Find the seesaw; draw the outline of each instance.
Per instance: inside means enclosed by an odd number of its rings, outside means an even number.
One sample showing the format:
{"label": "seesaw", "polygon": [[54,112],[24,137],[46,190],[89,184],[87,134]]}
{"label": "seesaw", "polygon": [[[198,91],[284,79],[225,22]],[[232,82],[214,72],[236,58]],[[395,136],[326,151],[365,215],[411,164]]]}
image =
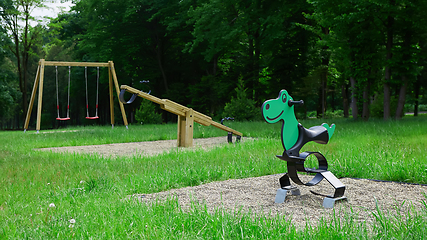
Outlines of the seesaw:
{"label": "seesaw", "polygon": [[[205,126],[213,126],[220,129],[228,132],[229,136],[233,134],[237,136],[237,141],[241,141],[240,140],[243,134],[239,132],[212,120],[212,118],[196,111],[191,108],[181,105],[168,99],[161,99],[149,94],[139,90],[126,85],[121,85],[121,89],[119,97],[120,101],[125,104],[129,104],[133,102],[138,96],[153,102],[160,105],[162,109],[174,114],[178,115],[177,143],[178,147],[193,147],[193,128],[194,122],[198,123]],[[127,102],[124,98],[125,91],[134,95]]]}

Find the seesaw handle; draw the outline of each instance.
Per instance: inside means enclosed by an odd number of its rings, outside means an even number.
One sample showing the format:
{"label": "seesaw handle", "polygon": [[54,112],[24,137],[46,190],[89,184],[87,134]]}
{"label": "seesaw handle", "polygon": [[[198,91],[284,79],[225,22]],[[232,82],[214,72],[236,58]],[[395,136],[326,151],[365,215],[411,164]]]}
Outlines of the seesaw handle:
{"label": "seesaw handle", "polygon": [[133,94],[130,100],[128,101],[127,102],[124,98],[124,95],[126,91],[125,89],[121,89],[119,96],[119,100],[124,104],[131,104],[136,99],[137,95],[138,94]]}
{"label": "seesaw handle", "polygon": [[302,100],[297,101],[289,100],[288,103],[289,107],[290,107],[297,104],[299,105],[303,105],[304,103],[304,101]]}

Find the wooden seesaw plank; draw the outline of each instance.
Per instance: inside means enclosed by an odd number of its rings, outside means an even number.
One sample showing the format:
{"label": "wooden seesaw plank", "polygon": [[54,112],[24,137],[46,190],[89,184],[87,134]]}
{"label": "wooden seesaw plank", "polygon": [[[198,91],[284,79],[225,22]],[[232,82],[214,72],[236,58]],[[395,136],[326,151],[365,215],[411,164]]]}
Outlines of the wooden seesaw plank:
{"label": "wooden seesaw plank", "polygon": [[[144,98],[153,102],[159,104],[162,109],[170,112],[179,116],[185,117],[187,112],[192,109],[182,105],[181,105],[168,99],[161,99],[126,85],[121,85],[120,89],[123,89],[132,94],[136,94],[140,97]],[[209,126],[211,125],[225,131],[233,133],[234,135],[243,136],[242,133],[223,125],[212,120],[212,118],[199,112],[193,110],[194,121],[205,126]]]}

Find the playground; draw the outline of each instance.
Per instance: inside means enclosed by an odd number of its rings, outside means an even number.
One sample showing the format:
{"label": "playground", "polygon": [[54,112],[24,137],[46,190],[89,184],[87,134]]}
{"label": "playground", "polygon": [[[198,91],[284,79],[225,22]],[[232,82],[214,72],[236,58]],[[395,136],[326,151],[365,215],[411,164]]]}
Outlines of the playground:
{"label": "playground", "polygon": [[[339,229],[357,226],[356,231],[362,231],[369,235],[365,229],[378,229],[399,224],[406,225],[427,217],[425,198],[427,190],[425,174],[427,163],[425,156],[425,116],[394,122],[361,123],[344,119],[333,119],[337,124],[320,123],[318,119],[299,122],[295,117],[294,106],[305,103],[293,99],[286,90],[280,91],[278,98],[265,101],[261,108],[265,122],[227,122],[227,126],[213,120],[208,116],[168,99],[162,99],[126,85],[119,86],[113,63],[91,63],[49,62],[42,59],[39,64],[24,128],[28,129],[32,110],[38,90],[36,134],[12,134],[11,143],[4,146],[2,153],[6,163],[14,159],[14,154],[29,156],[34,160],[26,163],[18,171],[14,166],[2,175],[10,177],[1,180],[4,186],[17,181],[30,181],[36,188],[28,188],[20,183],[14,191],[22,191],[25,196],[36,196],[46,204],[51,201],[58,203],[57,213],[52,212],[49,217],[50,208],[42,208],[36,215],[46,215],[44,220],[29,213],[31,226],[36,222],[44,228],[51,227],[51,219],[63,226],[63,216],[75,220],[84,218],[78,211],[70,215],[64,212],[70,203],[60,199],[76,198],[82,208],[95,208],[98,214],[113,206],[118,209],[131,207],[136,210],[152,211],[158,220],[164,222],[155,209],[168,207],[167,214],[179,212],[180,217],[195,216],[196,211],[202,211],[204,218],[220,213],[229,217],[255,223],[261,219],[291,226],[297,231],[324,228],[333,225]],[[109,72],[110,109],[114,109],[113,90],[117,93],[124,126],[114,127],[114,116],[111,117],[111,127],[86,127],[41,131],[41,121],[44,66],[71,66],[86,67],[107,67]],[[124,105],[131,104],[138,96],[160,105],[161,109],[177,115],[177,124],[128,126]],[[68,99],[65,116],[60,111],[59,100],[57,100],[57,121],[70,121]],[[9,194],[10,189],[3,189],[3,202],[20,202]],[[96,103],[95,115],[90,115],[86,96],[86,119],[98,119],[98,99]],[[17,210],[13,206],[2,204],[0,214]],[[243,234],[243,230],[234,230],[226,235]],[[35,212],[38,205],[31,202],[31,212]],[[274,236],[252,233],[261,238]],[[125,99],[125,92],[132,94],[130,100]],[[58,235],[67,235],[62,230],[56,229]],[[162,233],[168,236],[175,228]],[[73,178],[66,182],[63,176]],[[86,219],[86,226],[91,225],[90,220]],[[111,191],[116,194],[111,200]],[[52,197],[44,196],[48,191]],[[0,137],[7,137],[3,132]],[[206,222],[199,233],[206,227]]]}
{"label": "playground", "polygon": [[426,20],[427,2],[420,1],[201,1],[129,1],[80,0],[67,2],[67,8],[53,7],[57,1],[2,1],[0,5],[0,172],[0,239],[307,239],[427,239],[427,61]]}
{"label": "playground", "polygon": [[[426,116],[411,117],[395,122],[372,121],[368,123],[342,119],[306,120],[297,121],[293,108],[304,103],[293,99],[286,90],[280,91],[278,98],[265,101],[261,108],[265,122],[226,122],[227,126],[193,109],[167,99],[162,99],[126,85],[119,86],[113,63],[63,63],[40,60],[24,127],[26,131],[38,90],[36,133],[0,132],[0,139],[6,143],[0,150],[2,161],[1,180],[0,217],[13,215],[23,231],[31,230],[36,225],[41,237],[67,237],[70,229],[81,235],[84,227],[91,229],[91,237],[121,233],[148,238],[165,238],[186,232],[187,236],[207,238],[220,232],[228,239],[245,235],[260,238],[276,238],[284,235],[283,230],[321,238],[341,235],[344,231],[349,235],[366,237],[379,236],[393,237],[406,231],[420,235],[424,234],[427,214],[426,201],[427,184],[426,177],[427,160],[424,153],[426,144]],[[107,67],[109,72],[110,109],[114,108],[112,91],[116,91],[124,125],[114,127],[114,116],[110,126],[74,127],[55,130],[41,130],[41,119],[44,66]],[[124,105],[131,104],[138,96],[160,105],[162,109],[178,116],[177,124],[149,125],[128,125]],[[57,121],[69,121],[69,100],[64,115],[57,100]],[[86,98],[86,119],[97,119],[98,99],[94,116],[90,114]],[[106,220],[114,229],[100,228],[100,222],[105,221],[105,214],[113,217]],[[12,229],[8,226],[3,226],[4,235],[11,237]],[[245,221],[238,229],[233,227],[235,221]],[[128,216],[137,216],[139,223],[133,228],[134,220]],[[125,92],[132,95],[129,101],[125,99]],[[221,232],[214,226],[223,226]]]}
{"label": "playground", "polygon": [[[334,119],[337,126],[333,141],[325,145],[313,144],[309,147],[323,152],[330,160],[331,169],[347,187],[346,192],[347,201],[337,202],[333,209],[325,209],[322,205],[322,197],[312,194],[308,190],[333,192],[333,188],[325,181],[313,187],[301,187],[301,196],[289,196],[284,203],[274,204],[274,198],[279,184],[278,180],[286,169],[285,163],[273,155],[283,150],[279,138],[280,126],[263,122],[245,123],[234,122],[229,125],[240,130],[252,140],[244,138],[240,144],[227,144],[225,133],[220,129],[199,125],[195,125],[195,149],[164,152],[150,156],[135,153],[115,156],[92,153],[70,153],[50,151],[34,151],[41,148],[65,148],[87,146],[90,150],[102,144],[106,150],[112,144],[121,145],[164,141],[176,145],[176,124],[164,125],[130,126],[133,131],[126,130],[124,126],[108,127],[77,128],[36,134],[17,132],[2,132],[2,165],[2,201],[0,213],[2,217],[14,215],[21,229],[33,229],[32,225],[40,227],[43,236],[49,236],[48,229],[63,237],[69,234],[69,219],[77,220],[73,230],[79,232],[82,227],[92,229],[92,234],[99,235],[108,230],[99,230],[99,221],[127,229],[135,215],[141,223],[130,228],[137,231],[156,226],[158,233],[165,236],[175,233],[175,229],[191,227],[186,219],[193,219],[192,226],[205,235],[211,234],[209,228],[202,228],[206,224],[225,224],[229,238],[240,234],[242,230],[231,228],[233,221],[246,221],[242,226],[247,234],[258,232],[259,237],[278,236],[292,224],[299,233],[316,229],[321,232],[334,226],[355,235],[366,234],[363,229],[369,228],[381,233],[381,226],[423,226],[417,219],[425,215],[425,197],[426,187],[418,184],[426,184],[424,174],[427,161],[423,153],[425,144],[425,115],[419,119],[408,118],[400,122],[385,123],[380,121],[372,124]],[[218,139],[219,145],[211,145],[205,149],[199,148],[197,141],[201,138],[213,144],[212,139]],[[307,120],[302,122],[304,126],[318,125],[319,121]],[[300,174],[302,181],[307,181],[313,176]],[[265,226],[258,226],[259,220],[270,222]],[[55,203],[56,208],[47,212],[50,203]],[[106,213],[113,217],[102,221]],[[176,220],[164,226],[170,217]],[[211,221],[220,213],[223,218]],[[124,224],[113,219],[124,219]],[[396,183],[403,181],[416,184]],[[249,228],[257,226],[255,232]],[[366,179],[388,180],[375,181]],[[261,234],[261,230],[269,233]]]}
{"label": "playground", "polygon": [[[61,236],[69,236],[69,219],[77,220],[72,230],[79,233],[81,228],[91,229],[92,235],[100,236],[104,233],[117,230],[98,230],[100,222],[127,229],[134,216],[138,216],[140,223],[131,227],[132,231],[143,232],[148,228],[156,226],[158,236],[168,236],[186,229],[196,229],[203,237],[217,231],[203,226],[207,224],[227,226],[226,233],[228,237],[239,236],[243,230],[234,228],[232,222],[245,221],[243,233],[264,237],[279,237],[285,229],[294,228],[299,233],[309,233],[315,236],[325,231],[330,233],[331,226],[339,233],[345,230],[353,235],[383,234],[384,229],[393,226],[401,231],[411,225],[407,231],[423,231],[424,226],[426,186],[425,175],[425,115],[419,118],[408,118],[398,122],[373,122],[369,124],[338,119],[333,120],[337,126],[333,140],[326,145],[308,144],[309,148],[323,153],[330,162],[330,169],[346,186],[347,201],[337,202],[333,209],[322,208],[322,198],[308,191],[334,192],[326,180],[313,187],[301,187],[301,196],[289,196],[284,203],[274,204],[274,197],[280,185],[278,180],[286,170],[286,164],[273,154],[283,151],[280,139],[280,125],[262,122],[244,123],[236,122],[230,123],[230,127],[240,130],[249,139],[243,138],[240,144],[226,144],[226,133],[219,129],[196,124],[194,130],[194,147],[190,149],[166,151],[150,156],[136,153],[116,155],[102,155],[93,153],[78,153],[50,151],[52,147],[59,149],[103,146],[107,149],[116,144],[117,151],[123,153],[125,144],[156,142],[176,143],[176,124],[140,126],[130,126],[131,132],[123,126],[107,127],[76,128],[36,134],[17,132],[1,132],[2,148],[1,217],[17,215],[13,217],[23,231],[28,231],[38,225],[41,236],[50,236],[52,231]],[[196,142],[201,138],[207,142],[214,143],[212,139],[218,139],[219,145],[211,145],[203,149]],[[317,120],[304,120],[303,126],[315,126],[321,123]],[[307,181],[313,176],[305,174],[298,174],[303,181]],[[11,231],[8,226],[3,226],[8,237]],[[46,151],[34,151],[41,148],[51,148]],[[48,210],[51,203],[55,204],[55,209]],[[153,231],[144,232],[153,238]],[[258,225],[261,220],[267,225]],[[168,219],[175,219],[166,225]],[[105,214],[111,216],[105,220]],[[395,234],[390,231],[387,236]]]}
{"label": "playground", "polygon": [[[294,105],[301,105],[304,101],[295,101],[286,90],[280,91],[278,98],[265,101],[262,107],[262,114],[266,122],[227,122],[227,126],[214,121],[210,117],[167,99],[162,99],[125,85],[119,87],[111,62],[105,65],[111,69],[110,82],[120,99],[120,109],[124,111],[123,104],[130,104],[139,96],[160,105],[162,109],[178,115],[177,124],[153,125],[134,125],[129,129],[125,114],[121,115],[126,125],[115,127],[82,127],[44,131],[37,125],[37,134],[21,134],[13,133],[11,145],[6,145],[2,152],[5,162],[15,159],[14,154],[31,157],[31,162],[24,157],[22,170],[6,165],[8,178],[2,179],[2,185],[7,186],[17,181],[30,182],[35,188],[20,184],[11,191],[22,191],[25,196],[37,196],[46,206],[48,202],[59,206],[49,217],[50,208],[44,208],[30,201],[29,222],[45,228],[52,228],[58,236],[67,234],[59,228],[68,222],[60,219],[73,219],[72,229],[77,218],[86,226],[91,226],[92,219],[87,219],[77,209],[70,215],[66,209],[74,206],[67,199],[72,199],[99,219],[106,208],[129,209],[125,214],[147,216],[144,221],[147,229],[151,221],[165,222],[163,218],[175,214],[183,218],[193,218],[201,214],[203,219],[197,228],[200,233],[209,223],[205,219],[219,214],[233,221],[246,221],[250,225],[261,221],[272,222],[259,231],[271,232],[271,227],[286,226],[298,232],[313,229],[328,229],[333,225],[339,234],[345,229],[353,228],[351,234],[370,236],[372,229],[381,235],[385,228],[398,225],[425,226],[419,222],[427,216],[425,199],[427,190],[425,171],[427,160],[424,154],[426,141],[425,116],[394,122],[357,122],[344,119],[332,119],[338,125],[321,123],[317,120],[297,121],[294,114]],[[231,237],[255,230],[229,229],[225,236]],[[10,189],[3,189],[3,202],[21,202],[8,194]],[[34,94],[39,83],[40,97],[42,90],[43,74],[40,66],[40,74],[36,76]],[[262,238],[281,235],[280,231],[262,235],[257,231],[250,234]],[[2,204],[0,214],[12,211],[16,213],[16,207]],[[166,237],[173,233],[180,223],[175,221],[171,223],[175,226],[161,233]],[[133,94],[130,100],[124,100],[125,91]],[[58,121],[67,121],[68,115],[63,119],[58,109]],[[24,216],[20,223],[31,228]],[[33,93],[28,117],[36,97]],[[59,64],[41,61],[41,66]],[[407,231],[423,231],[424,227],[416,228]],[[16,142],[20,142],[20,148],[14,147]],[[210,231],[204,231],[203,235],[208,236]],[[225,224],[219,218],[217,224]],[[55,220],[59,226],[52,225]],[[0,137],[7,137],[3,132]],[[43,196],[49,192],[50,197]]]}
{"label": "playground", "polygon": [[[280,186],[278,180],[282,174],[275,173],[277,169],[260,176],[246,175],[233,179],[210,181],[191,182],[191,186],[173,187],[164,191],[152,193],[143,190],[123,197],[122,202],[141,203],[150,206],[160,203],[167,204],[173,199],[184,212],[192,213],[194,206],[205,206],[210,214],[218,211],[233,212],[237,211],[258,216],[268,216],[274,219],[278,217],[287,219],[299,229],[304,229],[308,224],[315,228],[320,222],[338,221],[346,221],[350,218],[356,224],[372,224],[378,221],[377,214],[386,214],[392,216],[399,216],[403,213],[415,214],[411,211],[425,211],[425,194],[427,190],[427,185],[377,180],[382,177],[376,177],[365,168],[361,168],[367,172],[353,174],[349,172],[339,174],[350,176],[339,179],[347,188],[346,194],[347,200],[338,203],[334,209],[327,209],[322,206],[323,197],[311,193],[310,191],[321,192],[326,190],[334,192],[326,180],[311,188],[301,187],[301,196],[288,196],[285,202],[280,204],[274,203],[276,191]],[[176,148],[176,139],[121,143],[99,144],[80,146],[73,146],[38,148],[33,150],[72,155],[77,158],[110,159],[152,159],[168,162],[192,156],[196,159],[203,158],[207,155],[213,158],[234,156],[244,149],[248,150],[253,154],[259,153],[261,148],[266,145],[280,146],[276,140],[274,144],[265,137],[265,133],[258,133],[260,137],[250,138],[245,137],[239,144],[227,144],[225,136],[202,138],[195,138],[193,148]],[[208,137],[222,133],[216,129],[211,129],[200,125],[197,129],[204,128]],[[299,178],[304,182],[310,181],[312,176],[304,174],[299,174]],[[233,124],[237,127],[256,129],[253,124]],[[334,147],[345,145],[341,140],[326,152],[335,152]],[[180,171],[197,171],[183,166]],[[332,161],[339,165],[344,164],[340,161]],[[276,167],[280,160],[273,160]],[[174,174],[174,170],[165,170]],[[201,134],[196,130],[196,137]],[[136,131],[141,131],[140,125]],[[72,135],[77,132],[67,132]],[[267,154],[264,149],[261,154]],[[264,168],[261,163],[258,168]],[[216,167],[209,164],[209,168]],[[363,165],[362,159],[359,165]],[[332,169],[340,169],[333,166]],[[214,159],[220,161],[225,159]],[[227,171],[228,167],[222,170]],[[394,126],[399,128],[404,126]]]}

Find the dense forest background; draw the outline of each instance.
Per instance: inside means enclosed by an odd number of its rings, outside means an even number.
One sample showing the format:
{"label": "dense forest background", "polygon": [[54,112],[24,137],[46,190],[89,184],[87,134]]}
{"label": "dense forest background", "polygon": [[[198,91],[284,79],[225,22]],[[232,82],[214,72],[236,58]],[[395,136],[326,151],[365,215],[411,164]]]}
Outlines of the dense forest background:
{"label": "dense forest background", "polygon": [[[172,100],[218,119],[233,113],[238,120],[255,120],[261,117],[259,108],[264,101],[276,97],[281,89],[287,89],[296,100],[304,99],[305,105],[297,108],[299,118],[340,116],[366,120],[370,118],[401,119],[406,111],[417,113],[426,107],[427,71],[425,67],[427,58],[427,0],[372,0],[366,1],[344,0],[295,1],[237,0],[233,1],[213,0],[75,0],[71,10],[49,20],[48,24],[29,24],[37,19],[32,14],[33,9],[46,7],[43,0],[0,0],[0,129],[22,129],[39,60],[89,62],[114,62],[119,83],[147,91],[158,97]],[[50,128],[70,124],[109,124],[108,87],[108,70],[100,68],[99,103],[99,120],[86,120],[85,69],[80,67],[72,67],[70,75],[67,67],[46,67],[43,100],[42,128]],[[70,121],[65,122],[56,121],[57,86],[62,116],[66,113],[69,76],[71,80],[70,89]],[[89,101],[93,106],[96,99],[96,68],[87,68]],[[140,122],[135,117],[147,103],[142,104],[140,99],[133,104],[125,106],[130,122]],[[174,120],[173,116],[163,113],[163,123]],[[119,109],[116,103],[116,122],[122,122]],[[35,128],[35,110],[29,127]],[[142,80],[150,80],[148,84],[139,83]]]}

